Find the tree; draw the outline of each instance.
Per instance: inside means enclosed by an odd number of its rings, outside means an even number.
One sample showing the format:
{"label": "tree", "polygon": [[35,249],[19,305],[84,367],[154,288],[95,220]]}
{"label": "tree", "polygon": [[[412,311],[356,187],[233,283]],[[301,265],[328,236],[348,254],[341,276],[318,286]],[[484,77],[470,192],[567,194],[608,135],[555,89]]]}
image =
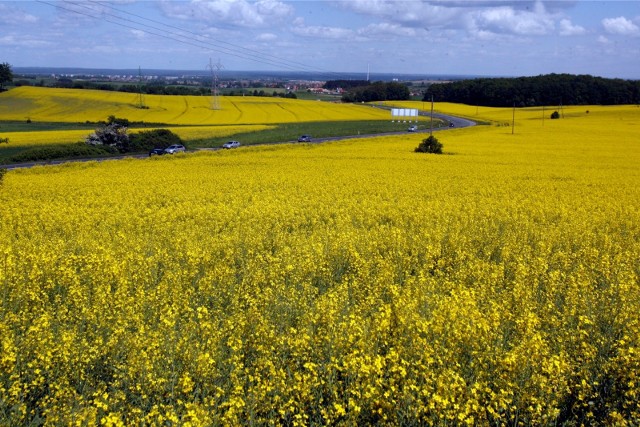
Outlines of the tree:
{"label": "tree", "polygon": [[423,140],[415,150],[415,152],[429,153],[438,154],[442,154],[442,150],[443,146],[432,134],[429,137]]}
{"label": "tree", "polygon": [[121,125],[116,123],[111,123],[95,130],[96,131],[88,136],[85,141],[87,145],[101,145],[113,147],[122,152],[127,152],[129,148],[129,136],[127,133],[127,127]]}
{"label": "tree", "polygon": [[368,85],[354,88],[343,94],[342,99],[343,102],[371,102],[389,100],[406,100],[410,99],[410,92],[407,86],[403,84],[395,82],[386,83],[381,81],[378,81]]}
{"label": "tree", "polygon": [[551,74],[532,77],[504,78],[482,78],[462,80],[449,83],[433,84],[429,86],[422,101],[430,100],[432,96],[436,102],[449,102],[498,107],[511,107],[514,103],[518,106],[569,105],[578,105],[601,104],[609,105],[620,104],[634,104],[638,102],[640,93],[640,81],[636,80],[608,79],[586,75]]}
{"label": "tree", "polygon": [[12,82],[13,78],[13,74],[12,70],[11,65],[5,62],[0,64],[0,91],[4,90],[4,84]]}

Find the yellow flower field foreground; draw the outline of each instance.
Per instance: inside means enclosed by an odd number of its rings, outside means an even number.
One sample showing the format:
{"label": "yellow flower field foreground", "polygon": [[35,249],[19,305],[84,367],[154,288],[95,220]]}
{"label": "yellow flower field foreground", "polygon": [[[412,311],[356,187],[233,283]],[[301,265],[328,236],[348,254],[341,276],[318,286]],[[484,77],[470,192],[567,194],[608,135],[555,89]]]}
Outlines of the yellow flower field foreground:
{"label": "yellow flower field foreground", "polygon": [[512,135],[500,110],[484,113],[495,125],[437,132],[446,154],[438,156],[412,152],[424,136],[412,134],[320,144],[266,146],[138,160],[94,162],[8,171],[0,183],[0,425],[415,425],[640,425],[640,168],[639,110],[633,106],[616,109],[575,107],[564,119],[544,122],[522,116]]}
{"label": "yellow flower field foreground", "polygon": [[220,97],[220,110],[211,109],[211,97],[195,96],[144,95],[144,103],[147,109],[139,109],[138,94],[105,91],[31,87],[23,86],[0,94],[0,116],[4,120],[13,120],[22,121],[29,117],[32,121],[45,122],[74,122],[79,123],[104,121],[110,115],[127,119],[132,122],[162,123],[180,125],[216,125],[267,124],[299,122],[354,120],[388,120],[390,116],[389,112],[368,106],[355,104],[337,104],[324,102],[299,100],[286,98],[226,96]]}
{"label": "yellow flower field foreground", "polygon": [[[4,138],[9,138],[11,146],[32,146],[74,143],[84,141],[92,131],[84,129],[85,130],[67,130],[45,131],[23,132],[5,132],[0,135]],[[186,141],[190,141],[207,138],[231,136],[240,132],[255,132],[273,128],[273,126],[265,125],[223,125],[219,126],[201,126],[165,127],[162,129],[168,129]],[[129,134],[155,129],[152,127],[141,129],[139,128],[130,130]]]}

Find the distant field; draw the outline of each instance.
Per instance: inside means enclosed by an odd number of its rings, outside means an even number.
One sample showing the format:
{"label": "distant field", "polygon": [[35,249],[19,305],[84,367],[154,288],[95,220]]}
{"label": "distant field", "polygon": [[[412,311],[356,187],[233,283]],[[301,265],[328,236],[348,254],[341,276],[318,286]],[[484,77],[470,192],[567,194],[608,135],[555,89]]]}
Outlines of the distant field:
{"label": "distant field", "polygon": [[36,122],[68,122],[79,123],[104,121],[110,115],[125,118],[132,122],[164,123],[171,125],[228,125],[259,124],[263,125],[280,123],[326,121],[376,120],[389,120],[389,113],[366,105],[342,104],[281,98],[242,96],[233,97],[223,96],[219,98],[220,110],[211,109],[211,97],[185,96],[146,95],[143,102],[148,109],[138,109],[138,95],[118,92],[30,87],[24,86],[0,94],[0,117],[4,120],[15,120],[22,121],[28,118]]}

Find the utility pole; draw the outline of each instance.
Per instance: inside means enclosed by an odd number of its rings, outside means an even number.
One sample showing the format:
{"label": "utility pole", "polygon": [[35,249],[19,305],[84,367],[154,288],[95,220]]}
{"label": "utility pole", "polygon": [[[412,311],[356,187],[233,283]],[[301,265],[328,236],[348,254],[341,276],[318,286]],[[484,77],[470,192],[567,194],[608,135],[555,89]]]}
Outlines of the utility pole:
{"label": "utility pole", "polygon": [[218,89],[218,74],[220,70],[224,68],[219,59],[218,63],[214,65],[212,64],[211,57],[210,59],[208,67],[210,69],[212,78],[211,83],[212,107],[213,110],[221,110],[220,105]]}
{"label": "utility pole", "polygon": [[138,108],[143,109],[145,108],[142,90],[142,78],[141,69],[139,65],[139,79],[138,83],[139,97],[139,103]]}
{"label": "utility pole", "polygon": [[434,135],[433,134],[433,111],[434,107],[433,94],[431,97],[431,105],[430,124],[430,136]]}

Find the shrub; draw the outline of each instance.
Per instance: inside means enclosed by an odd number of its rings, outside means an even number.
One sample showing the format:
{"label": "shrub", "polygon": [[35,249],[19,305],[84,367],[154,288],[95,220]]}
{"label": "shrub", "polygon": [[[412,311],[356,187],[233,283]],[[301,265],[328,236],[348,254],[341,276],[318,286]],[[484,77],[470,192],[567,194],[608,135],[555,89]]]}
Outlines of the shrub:
{"label": "shrub", "polygon": [[8,144],[9,142],[9,138],[0,138],[0,143],[4,143]]}
{"label": "shrub", "polygon": [[179,136],[167,129],[155,129],[153,130],[143,131],[129,135],[129,151],[147,151],[156,148],[165,148],[174,144],[184,144]]}
{"label": "shrub", "polygon": [[129,127],[130,123],[128,119],[124,118],[118,118],[111,114],[108,118],[107,123],[108,125],[112,125],[114,124],[118,125],[122,127]]}
{"label": "shrub", "polygon": [[560,117],[560,113],[559,115],[558,111],[554,111],[551,115],[550,118],[553,119],[559,119]]}
{"label": "shrub", "polygon": [[82,142],[73,144],[40,147],[29,149],[8,158],[8,163],[18,163],[34,161],[43,161],[59,159],[82,158],[100,157],[110,155],[117,153],[116,149],[105,146],[90,146]]}
{"label": "shrub", "polygon": [[420,144],[415,150],[415,152],[429,153],[438,154],[442,154],[443,145],[439,142],[437,138],[431,135],[429,137],[423,140]]}

